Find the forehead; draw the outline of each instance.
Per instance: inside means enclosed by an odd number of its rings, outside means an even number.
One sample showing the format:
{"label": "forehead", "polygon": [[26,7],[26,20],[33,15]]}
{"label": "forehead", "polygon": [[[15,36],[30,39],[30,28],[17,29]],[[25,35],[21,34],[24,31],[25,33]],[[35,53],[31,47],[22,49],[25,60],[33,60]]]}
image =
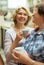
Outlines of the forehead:
{"label": "forehead", "polygon": [[20,12],[27,13],[28,15],[28,13],[24,8],[23,10],[22,8],[18,10],[18,14]]}
{"label": "forehead", "polygon": [[34,8],[34,12],[33,10],[34,13],[38,13],[38,8]]}

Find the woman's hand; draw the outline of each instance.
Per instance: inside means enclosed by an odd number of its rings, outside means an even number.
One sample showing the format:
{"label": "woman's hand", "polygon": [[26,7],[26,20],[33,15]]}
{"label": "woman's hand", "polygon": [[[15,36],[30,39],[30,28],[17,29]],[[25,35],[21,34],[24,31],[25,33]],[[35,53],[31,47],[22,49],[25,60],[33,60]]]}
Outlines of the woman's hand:
{"label": "woman's hand", "polygon": [[17,33],[16,38],[13,42],[11,46],[10,51],[12,52],[13,49],[16,48],[19,42],[22,38],[22,36],[18,34]]}
{"label": "woman's hand", "polygon": [[23,38],[23,32],[21,31],[16,34],[16,39],[14,40],[19,41]]}
{"label": "woman's hand", "polygon": [[14,50],[13,56],[14,55],[19,59],[19,63],[20,62],[27,65],[27,60],[29,57],[26,51],[23,53],[19,51]]}
{"label": "woman's hand", "polygon": [[19,58],[14,55],[14,53],[12,53],[12,57],[13,57],[15,63],[18,63],[19,62]]}
{"label": "woman's hand", "polygon": [[27,52],[23,53],[20,52],[15,50],[14,54],[18,59],[18,61],[24,63],[22,64],[31,65],[44,65],[44,63],[32,60],[28,55]]}

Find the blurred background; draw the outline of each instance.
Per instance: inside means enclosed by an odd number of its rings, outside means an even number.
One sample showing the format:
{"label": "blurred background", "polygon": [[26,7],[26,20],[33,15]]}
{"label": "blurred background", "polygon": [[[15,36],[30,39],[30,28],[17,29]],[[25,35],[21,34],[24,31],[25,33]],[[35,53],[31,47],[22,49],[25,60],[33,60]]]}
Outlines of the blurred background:
{"label": "blurred background", "polygon": [[[23,7],[29,8],[27,9],[31,11],[31,13],[33,13],[33,9],[37,3],[42,2],[44,2],[44,0],[0,0],[0,53],[3,59],[4,63],[5,63],[6,60],[4,54],[4,44],[3,46],[5,34],[6,29],[11,27],[13,25],[13,21],[12,16],[14,13],[16,9],[16,8],[24,6]],[[31,20],[28,26],[32,27],[34,25],[32,21]]]}

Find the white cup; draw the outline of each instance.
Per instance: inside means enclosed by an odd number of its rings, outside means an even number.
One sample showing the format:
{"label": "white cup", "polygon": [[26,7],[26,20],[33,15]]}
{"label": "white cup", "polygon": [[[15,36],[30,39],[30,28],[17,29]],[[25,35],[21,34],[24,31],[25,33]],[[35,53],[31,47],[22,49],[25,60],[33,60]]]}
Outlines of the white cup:
{"label": "white cup", "polygon": [[29,33],[29,30],[23,30],[23,34],[25,38]]}
{"label": "white cup", "polygon": [[24,53],[25,51],[24,47],[17,47],[13,50],[16,50]]}

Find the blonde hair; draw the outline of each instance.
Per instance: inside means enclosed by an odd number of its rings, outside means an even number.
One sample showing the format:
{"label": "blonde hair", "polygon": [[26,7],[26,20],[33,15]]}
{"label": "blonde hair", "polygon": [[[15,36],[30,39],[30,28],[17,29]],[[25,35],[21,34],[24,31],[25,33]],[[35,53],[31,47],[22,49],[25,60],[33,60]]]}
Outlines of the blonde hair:
{"label": "blonde hair", "polygon": [[16,9],[15,13],[13,15],[13,20],[15,24],[17,23],[16,20],[16,18],[15,18],[20,9],[21,9],[25,10],[28,16],[28,19],[26,23],[24,24],[27,25],[29,21],[30,19],[31,21],[31,15],[29,15],[29,13],[27,9],[23,7]]}

